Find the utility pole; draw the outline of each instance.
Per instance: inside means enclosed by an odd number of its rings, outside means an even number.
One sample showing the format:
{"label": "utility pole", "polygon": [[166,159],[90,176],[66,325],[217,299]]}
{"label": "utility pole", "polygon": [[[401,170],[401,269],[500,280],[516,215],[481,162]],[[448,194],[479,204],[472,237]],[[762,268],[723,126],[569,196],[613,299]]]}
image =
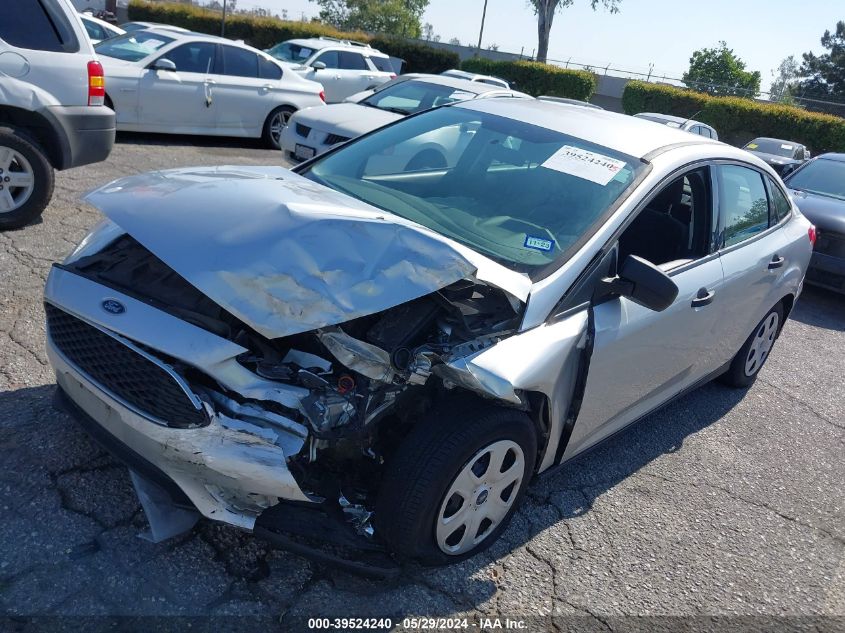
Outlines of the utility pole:
{"label": "utility pole", "polygon": [[225,37],[225,26],[227,10],[227,0],[223,0],[223,8],[221,28],[221,37]]}
{"label": "utility pole", "polygon": [[484,4],[483,9],[481,24],[478,41],[477,48],[476,56],[480,56],[481,49],[484,24],[486,16],[487,0],[484,0]]}

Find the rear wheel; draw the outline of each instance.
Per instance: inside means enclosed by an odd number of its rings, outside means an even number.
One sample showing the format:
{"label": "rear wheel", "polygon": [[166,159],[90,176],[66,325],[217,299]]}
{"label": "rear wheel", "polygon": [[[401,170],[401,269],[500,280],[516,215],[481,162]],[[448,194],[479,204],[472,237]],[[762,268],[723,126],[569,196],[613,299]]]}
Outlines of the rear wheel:
{"label": "rear wheel", "polygon": [[47,158],[36,142],[20,131],[10,128],[0,127],[0,229],[14,229],[28,224],[41,215],[51,198],[54,186],[54,171]]}
{"label": "rear wheel", "polygon": [[495,406],[468,397],[460,406],[443,407],[420,421],[400,446],[388,464],[376,507],[376,525],[379,532],[394,552],[404,557],[417,559],[426,564],[442,564],[458,561],[476,554],[491,545],[506,527],[519,504],[534,470],[537,442],[533,424],[524,412]]}
{"label": "rear wheel", "polygon": [[272,149],[281,149],[281,139],[282,131],[287,124],[295,109],[288,106],[282,106],[273,110],[268,116],[264,125],[262,138],[266,146]]}
{"label": "rear wheel", "polygon": [[749,386],[753,383],[769,356],[783,324],[784,313],[782,303],[777,303],[760,322],[731,362],[729,369],[719,380],[730,386],[740,388]]}

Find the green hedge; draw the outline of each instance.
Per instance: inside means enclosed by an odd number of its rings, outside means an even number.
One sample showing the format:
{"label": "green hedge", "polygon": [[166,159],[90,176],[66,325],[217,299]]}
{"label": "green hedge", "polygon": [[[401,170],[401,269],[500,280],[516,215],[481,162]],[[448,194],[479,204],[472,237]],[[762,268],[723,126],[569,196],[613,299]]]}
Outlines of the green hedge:
{"label": "green hedge", "polygon": [[564,69],[550,64],[528,61],[497,61],[481,58],[473,58],[464,61],[461,68],[468,71],[500,77],[512,83],[516,89],[536,96],[545,95],[571,98],[588,101],[596,89],[596,80],[593,74],[585,71]]}
{"label": "green hedge", "polygon": [[643,112],[655,112],[693,118],[713,126],[717,131],[721,140],[741,147],[755,137],[770,137],[796,141],[807,145],[814,154],[830,151],[845,152],[845,119],[831,115],[807,111],[797,107],[771,103],[763,103],[739,97],[714,97],[706,94],[671,86],[634,81],[627,83],[622,99],[624,111],[628,114]]}
{"label": "green hedge", "polygon": [[[233,39],[242,39],[248,44],[260,49],[265,49],[287,39],[326,36],[367,42],[382,52],[406,60],[405,72],[423,72],[438,73],[450,68],[458,68],[460,58],[455,53],[392,37],[355,32],[342,32],[324,24],[316,22],[285,21],[274,18],[261,18],[236,14],[231,14],[226,19],[226,37]],[[184,4],[153,2],[141,0],[131,0],[128,11],[130,20],[159,22],[182,27],[198,32],[219,35],[221,27],[221,13],[215,11]]]}

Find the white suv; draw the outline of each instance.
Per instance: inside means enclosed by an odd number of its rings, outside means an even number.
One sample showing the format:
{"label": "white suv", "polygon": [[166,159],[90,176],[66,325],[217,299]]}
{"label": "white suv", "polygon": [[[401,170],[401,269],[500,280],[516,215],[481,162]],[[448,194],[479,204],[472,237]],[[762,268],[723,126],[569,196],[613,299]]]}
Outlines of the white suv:
{"label": "white suv", "polygon": [[389,56],[363,43],[324,37],[314,38],[289,40],[276,45],[266,51],[278,60],[293,65],[294,70],[306,78],[323,84],[327,103],[337,103],[356,93],[374,88],[397,76]]}
{"label": "white suv", "polygon": [[105,86],[103,70],[95,55],[90,41],[74,9],[67,0],[16,0],[4,4],[0,21],[0,229],[18,228],[37,218],[50,201],[54,185],[54,168],[59,170],[104,160],[110,152],[115,138],[115,120],[113,111],[104,106]]}

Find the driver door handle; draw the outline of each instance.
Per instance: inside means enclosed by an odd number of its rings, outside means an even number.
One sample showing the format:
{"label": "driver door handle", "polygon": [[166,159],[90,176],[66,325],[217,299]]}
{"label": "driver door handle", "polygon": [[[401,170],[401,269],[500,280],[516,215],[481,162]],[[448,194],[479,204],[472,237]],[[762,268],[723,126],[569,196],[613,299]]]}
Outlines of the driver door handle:
{"label": "driver door handle", "polygon": [[770,262],[769,261],[768,268],[769,270],[773,270],[782,267],[785,261],[785,258],[776,254],[775,254]]}
{"label": "driver door handle", "polygon": [[715,295],[715,291],[709,290],[702,286],[699,290],[695,299],[693,299],[691,303],[691,307],[695,308],[707,306],[707,305],[711,304]]}

